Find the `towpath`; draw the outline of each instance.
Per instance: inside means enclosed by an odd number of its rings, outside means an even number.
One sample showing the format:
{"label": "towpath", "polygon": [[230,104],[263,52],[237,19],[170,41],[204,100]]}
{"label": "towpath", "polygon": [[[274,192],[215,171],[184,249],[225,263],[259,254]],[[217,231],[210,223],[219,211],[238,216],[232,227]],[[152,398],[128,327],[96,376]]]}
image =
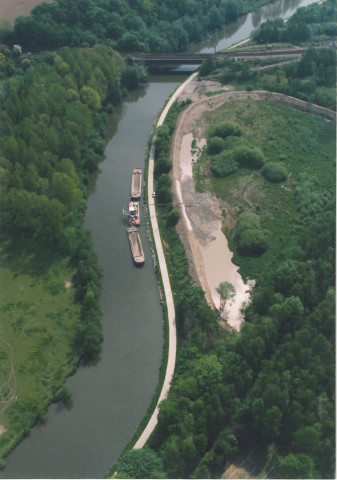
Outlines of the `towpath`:
{"label": "towpath", "polygon": [[[148,195],[149,213],[158,260],[161,273],[167,307],[169,330],[169,346],[167,367],[164,381],[160,395],[155,409],[148,423],[140,437],[134,446],[135,450],[143,447],[154,429],[157,423],[160,402],[165,399],[168,393],[173,375],[175,366],[176,354],[176,331],[175,310],[172,292],[164,253],[158,225],[155,205],[152,200],[153,188],[153,179],[154,161],[155,147],[152,145],[150,153],[148,173],[147,191]],[[189,82],[190,83],[198,73],[194,73],[179,87],[171,97],[161,114],[156,125],[157,128],[162,125],[170,108],[174,102],[179,96]]]}

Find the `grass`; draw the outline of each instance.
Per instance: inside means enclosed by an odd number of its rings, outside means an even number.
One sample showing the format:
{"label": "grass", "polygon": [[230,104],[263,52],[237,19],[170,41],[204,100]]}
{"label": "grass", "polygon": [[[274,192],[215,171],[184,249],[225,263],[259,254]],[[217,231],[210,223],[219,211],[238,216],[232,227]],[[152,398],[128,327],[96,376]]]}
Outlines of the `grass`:
{"label": "grass", "polygon": [[[0,305],[1,318],[0,331],[0,356],[1,360],[0,375],[0,423],[7,430],[0,436],[0,457],[4,457],[28,432],[37,419],[42,418],[48,406],[69,375],[73,372],[78,362],[71,350],[75,323],[79,317],[79,306],[74,303],[73,290],[66,282],[70,282],[73,274],[67,259],[50,261],[48,266],[42,275],[37,275],[21,268],[25,262],[23,256],[16,260],[7,255],[6,245],[2,244],[0,260],[0,280],[1,284]],[[31,265],[32,261],[26,257],[26,263]]]}
{"label": "grass", "polygon": [[[278,256],[281,250],[288,246],[296,225],[295,215],[296,209],[293,193],[298,178],[304,172],[317,182],[317,189],[335,193],[335,125],[298,111],[283,106],[261,101],[249,100],[228,103],[214,111],[205,113],[202,121],[205,129],[211,124],[224,120],[237,122],[244,132],[243,137],[253,144],[260,147],[267,161],[282,161],[289,173],[288,181],[278,184],[274,184],[267,181],[260,172],[241,169],[231,176],[224,178],[210,177],[210,192],[224,201],[224,228],[229,239],[231,249],[234,250],[234,262],[240,266],[240,272],[243,277],[253,278],[261,272],[272,259]],[[258,257],[251,257],[239,255],[235,248],[233,227],[239,214],[246,210],[257,213],[261,220],[262,228],[270,232],[270,245],[264,254]],[[199,168],[209,176],[209,159],[204,155],[200,161]],[[203,181],[201,185],[204,189],[207,182]]]}

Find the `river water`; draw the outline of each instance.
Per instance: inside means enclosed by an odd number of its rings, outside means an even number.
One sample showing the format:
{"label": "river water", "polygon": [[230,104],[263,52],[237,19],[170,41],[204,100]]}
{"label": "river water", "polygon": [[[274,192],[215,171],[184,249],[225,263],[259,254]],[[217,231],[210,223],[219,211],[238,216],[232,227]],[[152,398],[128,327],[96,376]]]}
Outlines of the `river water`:
{"label": "river water", "polygon": [[[37,425],[28,437],[6,458],[6,468],[0,473],[0,478],[102,478],[112,463],[116,460],[138,426],[150,403],[156,387],[162,355],[163,341],[162,311],[144,221],[140,229],[146,261],[142,269],[135,268],[132,261],[122,216],[122,207],[127,205],[130,193],[132,168],[143,167],[148,139],[157,115],[167,99],[182,81],[184,77],[173,75],[163,77],[152,77],[146,87],[130,96],[115,112],[108,127],[108,141],[105,153],[105,158],[92,182],[86,217],[86,226],[92,233],[95,250],[104,273],[102,294],[103,328],[104,340],[101,359],[96,366],[81,368],[68,381],[73,400],[73,409],[67,410],[58,404],[52,404],[48,411],[46,425]],[[241,40],[249,36],[250,31],[268,16],[287,15],[286,3],[292,11],[301,5],[312,3],[308,0],[279,0],[227,27],[223,40],[209,40],[198,47],[199,51],[214,48],[213,41],[218,49]]]}

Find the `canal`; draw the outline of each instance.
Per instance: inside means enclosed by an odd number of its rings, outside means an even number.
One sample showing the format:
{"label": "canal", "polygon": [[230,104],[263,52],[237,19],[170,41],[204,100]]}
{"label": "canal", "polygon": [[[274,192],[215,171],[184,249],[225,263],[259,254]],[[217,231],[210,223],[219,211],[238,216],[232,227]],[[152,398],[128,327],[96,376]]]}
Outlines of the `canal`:
{"label": "canal", "polygon": [[[73,401],[73,409],[67,410],[58,404],[51,405],[48,411],[46,424],[36,426],[28,437],[6,458],[6,468],[0,473],[0,478],[102,478],[110,466],[117,458],[134,433],[147,410],[156,387],[162,355],[163,341],[162,313],[144,218],[140,228],[146,260],[144,268],[135,268],[132,261],[122,216],[122,208],[127,205],[130,193],[132,168],[144,166],[147,143],[155,120],[166,100],[186,77],[172,75],[151,78],[147,86],[128,97],[112,116],[109,123],[105,158],[91,184],[86,217],[86,227],[91,231],[99,263],[104,273],[102,294],[103,328],[104,340],[101,360],[94,366],[81,368],[68,381]],[[207,41],[196,47],[200,51],[219,49],[246,38],[259,22],[280,15],[286,17],[289,11],[293,12],[298,6],[313,3],[308,0],[278,0],[272,4],[244,17]]]}

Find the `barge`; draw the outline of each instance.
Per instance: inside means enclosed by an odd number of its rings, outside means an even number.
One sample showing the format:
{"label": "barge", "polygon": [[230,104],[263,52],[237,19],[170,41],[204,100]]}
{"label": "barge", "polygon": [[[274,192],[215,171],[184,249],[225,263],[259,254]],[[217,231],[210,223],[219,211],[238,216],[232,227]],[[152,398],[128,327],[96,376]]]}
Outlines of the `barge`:
{"label": "barge", "polygon": [[145,258],[138,230],[135,226],[132,226],[127,229],[127,231],[130,245],[133,258],[135,264],[140,265],[144,263],[145,262]]}
{"label": "barge", "polygon": [[128,213],[130,217],[129,220],[130,225],[139,225],[140,223],[140,206],[139,202],[134,202],[132,199],[129,204]]}
{"label": "barge", "polygon": [[133,171],[132,177],[131,190],[131,200],[139,200],[141,196],[142,184],[142,172],[140,168],[135,168]]}

